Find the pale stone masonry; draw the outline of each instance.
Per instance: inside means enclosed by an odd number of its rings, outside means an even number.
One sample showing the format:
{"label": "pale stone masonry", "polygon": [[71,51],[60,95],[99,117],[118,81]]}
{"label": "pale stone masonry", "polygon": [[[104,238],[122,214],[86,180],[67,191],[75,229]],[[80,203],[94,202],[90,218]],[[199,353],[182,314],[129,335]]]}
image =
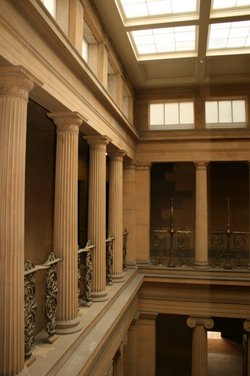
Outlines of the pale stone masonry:
{"label": "pale stone masonry", "polygon": [[1,296],[0,313],[0,375],[26,375],[27,371],[24,361],[24,216],[25,194],[25,162],[27,117],[27,105],[29,93],[34,88],[34,80],[25,69],[18,67],[6,67],[0,69],[0,188],[0,212],[2,218],[0,222],[0,271],[1,279],[0,292]]}
{"label": "pale stone masonry", "polygon": [[110,159],[109,168],[109,211],[108,222],[109,234],[114,235],[113,250],[113,275],[112,277],[114,282],[118,282],[123,280],[123,159],[124,153],[121,151],[113,151],[109,153],[109,161]]}
{"label": "pale stone masonry", "polygon": [[56,171],[55,190],[54,234],[54,251],[57,256],[62,258],[62,262],[58,265],[58,296],[57,319],[57,333],[71,333],[80,330],[78,312],[78,291],[77,278],[78,274],[77,253],[78,246],[77,235],[78,228],[77,203],[78,197],[77,193],[78,177],[78,150],[79,128],[83,120],[81,116],[77,113],[65,112],[67,113],[53,113],[48,115],[55,123],[57,127]]}
{"label": "pale stone masonry", "polygon": [[108,138],[100,136],[91,136],[85,137],[90,147],[89,178],[89,189],[88,212],[88,238],[95,246],[92,256],[93,267],[92,282],[92,296],[93,300],[100,300],[107,299],[106,282],[106,251],[105,247],[106,233],[106,148],[109,141]]}

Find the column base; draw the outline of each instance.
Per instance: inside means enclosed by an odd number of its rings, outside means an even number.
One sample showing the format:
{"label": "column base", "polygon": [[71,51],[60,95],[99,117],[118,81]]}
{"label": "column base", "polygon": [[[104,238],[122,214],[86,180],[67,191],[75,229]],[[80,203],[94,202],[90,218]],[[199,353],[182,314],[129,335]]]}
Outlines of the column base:
{"label": "column base", "polygon": [[26,364],[25,363],[23,370],[17,374],[15,375],[18,376],[28,376],[29,374],[28,368]]}
{"label": "column base", "polygon": [[124,277],[124,272],[117,274],[112,274],[112,280],[115,284],[116,283],[124,282],[125,278]]}
{"label": "column base", "polygon": [[108,300],[108,297],[107,292],[105,289],[104,291],[98,292],[94,292],[92,291],[91,295],[93,303],[94,302],[100,302]]}
{"label": "column base", "polygon": [[137,264],[138,268],[140,268],[152,266],[152,264],[151,260],[137,260]]}
{"label": "column base", "polygon": [[80,331],[82,328],[80,324],[80,317],[78,317],[72,320],[62,321],[58,321],[57,320],[55,333],[58,334],[71,334]]}
{"label": "column base", "polygon": [[208,262],[194,262],[193,266],[192,267],[196,269],[208,269],[210,266]]}
{"label": "column base", "polygon": [[130,261],[132,262],[126,262],[127,269],[137,269],[137,263],[134,261]]}

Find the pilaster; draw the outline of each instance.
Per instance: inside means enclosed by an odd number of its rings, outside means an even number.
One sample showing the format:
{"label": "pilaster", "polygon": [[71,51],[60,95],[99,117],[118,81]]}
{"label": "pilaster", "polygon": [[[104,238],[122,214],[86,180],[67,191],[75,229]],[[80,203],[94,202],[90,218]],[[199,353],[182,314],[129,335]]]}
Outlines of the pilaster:
{"label": "pilaster", "polygon": [[128,268],[136,268],[136,163],[133,161],[131,161],[124,166],[123,183],[123,208],[124,228],[128,229],[127,250],[126,263]]}
{"label": "pilaster", "polygon": [[79,324],[78,309],[78,294],[77,277],[78,273],[77,258],[78,241],[77,237],[78,221],[77,209],[78,169],[78,148],[79,128],[82,123],[83,119],[78,113],[64,112],[62,113],[53,113],[47,115],[53,120],[57,127],[56,169],[55,188],[54,234],[54,250],[58,257],[62,258],[62,262],[58,266],[58,285],[57,324],[56,331],[63,334],[72,333],[81,329]]}
{"label": "pilaster", "polygon": [[208,353],[207,344],[207,329],[212,329],[214,323],[211,318],[193,317],[189,317],[187,320],[187,326],[193,329],[192,338],[192,376],[206,376],[208,373],[208,356],[207,351]]}
{"label": "pilaster", "polygon": [[196,192],[195,215],[195,257],[194,266],[198,268],[206,268],[209,266],[208,261],[208,213],[207,190],[207,162],[195,162],[196,174]]}
{"label": "pilaster", "polygon": [[33,88],[35,83],[41,84],[24,69],[16,66],[0,68],[0,193],[0,211],[1,215],[0,228],[0,294],[1,298],[0,311],[0,375],[27,375],[28,371],[24,363],[24,218],[25,196],[25,163],[27,120],[27,105],[29,93]]}
{"label": "pilaster", "polygon": [[156,319],[158,314],[149,312],[141,312],[137,324],[137,342],[139,346],[137,354],[137,371],[136,375],[141,376],[154,376],[156,371]]}
{"label": "pilaster", "polygon": [[151,163],[147,162],[137,162],[136,165],[136,257],[138,265],[150,265],[150,175]]}
{"label": "pilaster", "polygon": [[123,281],[124,277],[123,272],[123,162],[124,152],[120,151],[113,151],[109,153],[110,162],[109,165],[109,217],[108,221],[109,225],[109,234],[112,234],[114,236],[113,249],[113,273],[112,277],[114,282],[119,282]]}
{"label": "pilaster", "polygon": [[124,362],[123,347],[124,347],[123,343],[122,343],[116,353],[113,360],[113,376],[123,376],[124,374]]}
{"label": "pilaster", "polygon": [[92,272],[92,297],[94,301],[101,301],[107,299],[106,282],[106,149],[109,142],[108,138],[103,136],[90,136],[85,138],[90,147],[89,178],[89,195],[88,218],[88,237],[95,246],[95,249],[92,256],[92,263],[93,267]]}

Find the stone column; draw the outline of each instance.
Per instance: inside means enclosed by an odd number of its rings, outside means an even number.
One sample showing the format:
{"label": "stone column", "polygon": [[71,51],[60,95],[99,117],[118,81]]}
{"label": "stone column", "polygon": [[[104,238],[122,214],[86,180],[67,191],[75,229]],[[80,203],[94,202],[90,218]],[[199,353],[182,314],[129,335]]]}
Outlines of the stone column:
{"label": "stone column", "polygon": [[208,373],[208,359],[207,338],[207,329],[212,329],[214,323],[212,319],[210,318],[192,317],[187,318],[187,326],[193,329],[192,340],[192,376],[206,376]]}
{"label": "stone column", "polygon": [[25,196],[25,164],[28,96],[33,87],[34,79],[23,67],[1,67],[0,72],[0,193],[0,211],[1,215],[0,226],[0,294],[1,298],[0,309],[0,375],[28,375],[27,369],[24,364],[24,218]]}
{"label": "stone column", "polygon": [[151,163],[147,162],[137,162],[136,169],[136,257],[138,265],[144,266],[150,264],[150,173]]}
{"label": "stone column", "polygon": [[209,266],[208,261],[208,214],[207,191],[207,162],[195,162],[196,172],[196,193],[195,216],[195,257],[194,266],[198,268],[205,268]]}
{"label": "stone column", "polygon": [[56,164],[55,193],[54,232],[54,251],[57,256],[63,259],[58,265],[57,325],[56,328],[57,333],[64,334],[76,332],[81,329],[79,323],[80,319],[78,315],[78,272],[77,257],[78,241],[77,237],[78,221],[78,206],[77,202],[78,196],[77,192],[78,188],[78,153],[79,127],[83,120],[78,113],[67,112],[63,113],[53,113],[47,115],[55,122],[57,129]]}
{"label": "stone column", "polygon": [[113,273],[112,277],[114,282],[121,282],[124,280],[123,267],[123,160],[124,152],[120,151],[112,151],[109,155],[110,160],[109,167],[109,201],[108,224],[108,233],[114,236],[113,249]]}
{"label": "stone column", "polygon": [[123,376],[124,374],[124,364],[123,347],[123,343],[122,343],[116,353],[113,360],[113,376]]}
{"label": "stone column", "polygon": [[127,255],[126,262],[128,268],[136,268],[136,165],[134,161],[131,161],[124,166],[123,189],[124,187],[123,194],[123,209],[124,227],[128,230],[127,251]]}
{"label": "stone column", "polygon": [[244,321],[243,326],[243,327],[246,332],[247,339],[246,348],[247,353],[246,354],[246,376],[250,376],[250,320],[248,319]]}
{"label": "stone column", "polygon": [[136,376],[154,376],[156,371],[156,323],[157,313],[141,312],[137,324],[137,340],[138,348],[137,355]]}
{"label": "stone column", "polygon": [[90,136],[85,138],[90,146],[89,177],[89,191],[88,214],[88,238],[95,246],[92,259],[92,297],[93,301],[101,301],[107,299],[106,282],[106,148],[109,141],[107,137],[101,136]]}

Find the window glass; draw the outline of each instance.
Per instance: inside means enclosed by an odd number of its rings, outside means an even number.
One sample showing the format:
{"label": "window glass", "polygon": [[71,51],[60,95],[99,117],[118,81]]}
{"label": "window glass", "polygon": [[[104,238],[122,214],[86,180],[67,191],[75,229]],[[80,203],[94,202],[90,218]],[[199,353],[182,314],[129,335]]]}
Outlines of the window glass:
{"label": "window glass", "polygon": [[83,38],[82,43],[82,56],[85,61],[88,62],[88,44],[86,40],[86,39]]}
{"label": "window glass", "polygon": [[149,125],[154,129],[190,129],[194,127],[194,106],[193,102],[167,102],[169,103],[164,103],[150,104],[150,118]]}
{"label": "window glass", "polygon": [[41,0],[44,5],[53,17],[55,18],[56,14],[56,0]]}
{"label": "window glass", "polygon": [[209,128],[238,127],[246,127],[246,117],[245,100],[221,100],[219,101],[206,101],[205,106],[205,111],[206,127]]}
{"label": "window glass", "polygon": [[179,108],[178,103],[167,103],[169,104],[165,104],[165,124],[179,124]]}
{"label": "window glass", "polygon": [[150,107],[150,124],[153,125],[163,125],[164,123],[164,104],[151,104]]}
{"label": "window glass", "polygon": [[228,123],[232,122],[232,116],[231,105],[231,101],[220,101],[219,104],[219,122],[222,123]]}

